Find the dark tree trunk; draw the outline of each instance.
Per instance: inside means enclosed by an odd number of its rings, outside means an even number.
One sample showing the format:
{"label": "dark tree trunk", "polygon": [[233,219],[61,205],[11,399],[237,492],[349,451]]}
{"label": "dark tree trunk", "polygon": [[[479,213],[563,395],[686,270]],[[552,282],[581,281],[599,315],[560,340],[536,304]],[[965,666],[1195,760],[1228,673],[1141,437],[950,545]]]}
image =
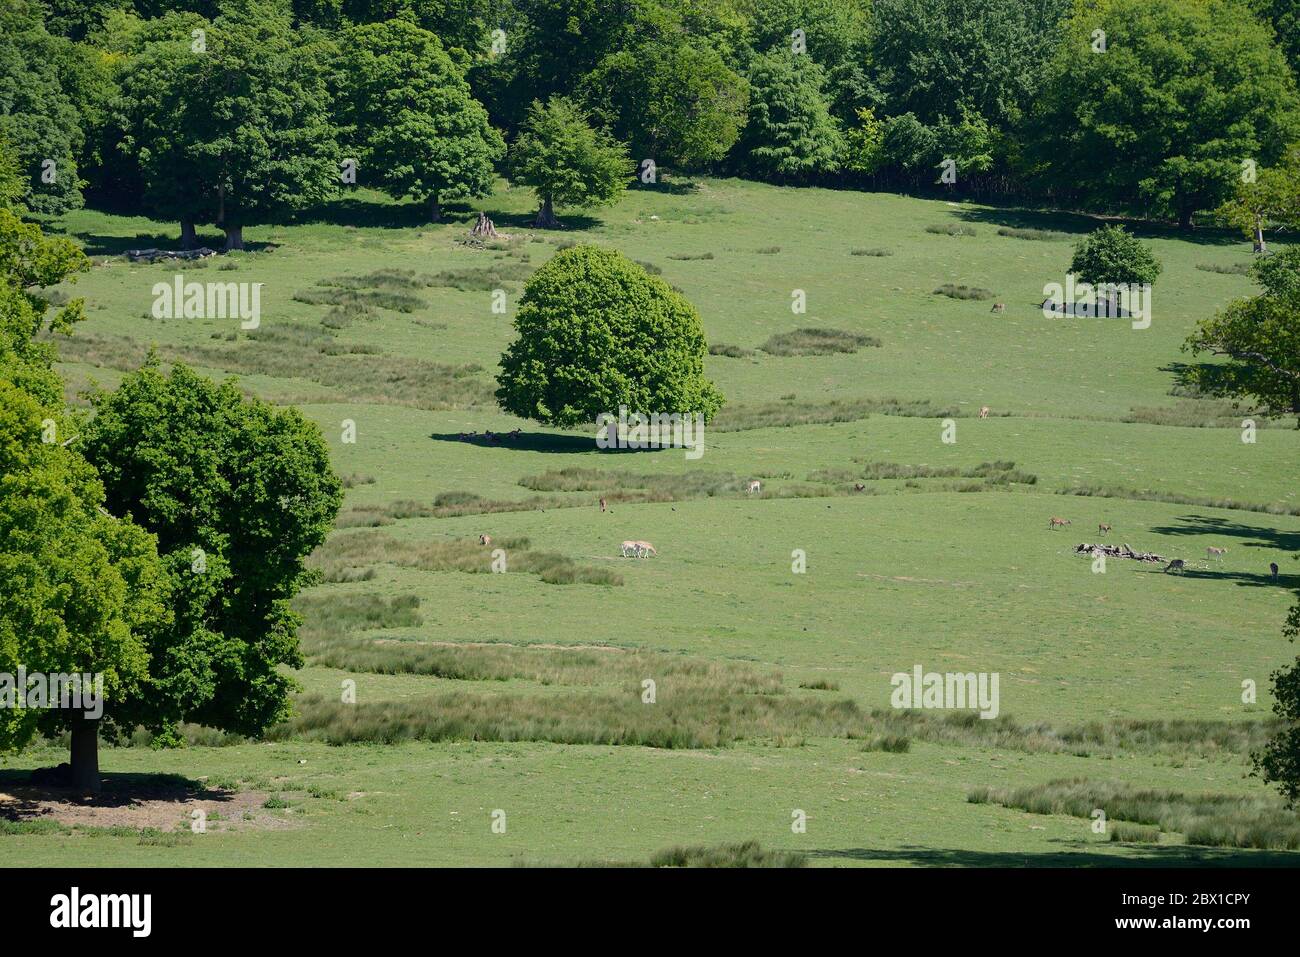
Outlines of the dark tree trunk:
{"label": "dark tree trunk", "polygon": [[196,229],[195,224],[192,220],[186,219],[182,219],[180,225],[180,245],[182,250],[191,250],[197,247]]}
{"label": "dark tree trunk", "polygon": [[441,222],[441,210],[438,196],[434,195],[429,199],[430,215],[430,222],[435,223]]}
{"label": "dark tree trunk", "polygon": [[101,782],[98,763],[98,721],[86,718],[78,714],[72,718],[71,727],[69,786],[83,793],[97,793],[101,787]]}
{"label": "dark tree trunk", "polygon": [[242,232],[242,225],[228,225],[223,227],[226,234],[225,250],[243,250],[245,247]]}
{"label": "dark tree trunk", "polygon": [[1178,226],[1180,230],[1189,231],[1193,229],[1192,220],[1194,210],[1189,208],[1179,210]]}
{"label": "dark tree trunk", "polygon": [[534,225],[539,228],[555,228],[560,225],[554,214],[552,201],[549,197],[545,199],[541,205]]}

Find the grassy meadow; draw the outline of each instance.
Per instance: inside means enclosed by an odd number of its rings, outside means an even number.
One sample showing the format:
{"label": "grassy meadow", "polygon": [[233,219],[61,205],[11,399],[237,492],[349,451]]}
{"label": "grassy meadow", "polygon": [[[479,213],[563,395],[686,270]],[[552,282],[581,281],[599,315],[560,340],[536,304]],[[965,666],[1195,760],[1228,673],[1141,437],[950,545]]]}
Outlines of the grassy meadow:
{"label": "grassy meadow", "polygon": [[[321,427],[348,492],[336,531],[313,559],[322,581],[299,597],[306,665],[293,718],[258,743],[193,729],[187,748],[105,747],[100,766],[110,776],[176,774],[213,805],[254,793],[259,806],[191,835],[183,809],[161,830],[12,823],[0,829],[0,863],[46,861],[66,866],[645,864],[665,849],[751,841],[814,866],[1297,864],[1300,832],[1248,767],[1270,719],[1269,672],[1295,657],[1279,630],[1300,581],[1300,435],[1293,422],[1261,422],[1254,443],[1242,442],[1241,415],[1225,403],[1176,393],[1180,346],[1197,321],[1251,288],[1249,243],[1229,233],[1140,231],[1164,264],[1146,330],[1121,319],[1044,318],[1043,284],[1064,281],[1073,244],[1096,220],[928,199],[709,179],[629,192],[615,208],[565,217],[566,230],[533,230],[531,194],[502,187],[482,205],[508,239],[482,246],[465,243],[475,209],[453,207],[447,224],[420,224],[420,211],[362,191],[295,224],[247,229],[250,250],[191,263],[130,264],[126,249],[175,246],[175,225],[81,209],[49,225],[82,243],[96,265],[63,293],[85,297],[88,319],[60,347],[71,392],[114,384],[154,348],[275,402],[296,404]],[[659,273],[697,306],[711,347],[706,370],[728,399],[695,461],[679,450],[598,451],[591,431],[552,430],[502,414],[491,392],[525,278],[560,247],[577,241],[613,247]],[[924,670],[1000,674],[1000,718],[891,709],[891,674]],[[153,285],[186,280],[263,283],[260,328],[241,331],[237,319],[153,319]],[[1100,573],[1073,546],[1098,540],[1098,523],[1113,525],[1105,541],[1188,561],[1186,575],[1116,558]],[[0,765],[0,792],[65,753],[52,741]],[[1078,810],[1092,802],[1116,823],[1102,836]],[[652,541],[655,558],[621,558],[623,539]],[[492,573],[493,548],[503,548],[507,572]],[[1243,704],[1243,681],[1256,683],[1259,700]],[[643,704],[643,680],[656,682],[656,702]]]}

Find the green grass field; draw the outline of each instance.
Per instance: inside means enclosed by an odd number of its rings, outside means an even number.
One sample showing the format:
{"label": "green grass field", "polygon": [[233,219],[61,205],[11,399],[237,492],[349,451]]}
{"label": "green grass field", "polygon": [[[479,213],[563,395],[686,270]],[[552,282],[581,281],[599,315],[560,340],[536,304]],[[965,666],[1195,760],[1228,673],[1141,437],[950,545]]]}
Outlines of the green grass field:
{"label": "green grass field", "polygon": [[[1107,840],[1084,818],[966,800],[973,790],[1033,788],[1061,779],[1278,802],[1249,772],[1248,745],[1220,743],[1227,732],[1257,742],[1270,711],[1269,672],[1295,657],[1279,631],[1300,579],[1300,434],[1291,422],[1262,423],[1254,444],[1243,443],[1239,415],[1224,403],[1172,395],[1181,344],[1197,320],[1253,288],[1249,277],[1200,269],[1249,262],[1249,245],[1228,234],[1146,233],[1164,265],[1147,330],[1120,320],[1043,317],[1043,284],[1064,281],[1073,240],[1097,225],[1086,219],[894,196],[704,180],[681,190],[631,191],[618,206],[551,233],[529,229],[530,196],[503,188],[484,207],[511,240],[488,250],[464,245],[470,209],[443,226],[418,226],[410,210],[365,193],[303,224],[247,230],[254,251],[191,264],[131,264],[118,254],[131,247],[173,246],[172,225],[81,210],[52,226],[83,243],[98,264],[69,291],[86,298],[89,319],[61,346],[71,387],[113,384],[155,344],[164,360],[183,359],[213,374],[237,373],[248,392],[298,405],[321,426],[349,490],[338,530],[317,557],[328,581],[306,592],[302,716],[264,742],[197,741],[184,749],[104,748],[100,767],[111,775],[178,774],[221,795],[265,793],[272,806],[201,833],[162,841],[126,828],[0,829],[0,861],[66,865],[456,865],[642,863],[666,847],[752,840],[819,865],[1297,864],[1295,827],[1212,846],[1166,826],[1151,840]],[[738,346],[739,357],[710,355],[706,369],[729,400],[695,462],[680,451],[598,452],[591,432],[551,431],[500,413],[490,393],[526,274],[574,240],[610,246],[658,269],[699,308],[709,343]],[[890,717],[891,674],[925,670],[999,673],[1001,720],[961,724]],[[261,328],[251,335],[232,320],[151,318],[152,286],[181,272],[190,280],[263,282]],[[415,271],[408,312],[378,306],[328,329],[329,304],[303,302],[338,280],[382,269]],[[804,328],[836,329],[880,342],[826,355],[781,355],[759,349],[770,337]],[[1143,563],[1111,559],[1102,575],[1072,549],[1112,524],[1106,541],[1188,560],[1182,577]],[[556,556],[494,575],[478,535],[529,541],[505,554],[558,553],[579,583],[546,581]],[[6,760],[0,792],[63,757],[53,743]],[[413,615],[358,622],[345,611],[370,596],[419,606]],[[653,747],[608,741],[709,733],[734,728],[717,746]],[[1007,308],[934,294],[944,283],[986,288]],[[640,561],[619,556],[623,539],[651,540],[659,554]],[[1000,227],[1058,230],[1066,237],[1036,242],[997,233]],[[518,429],[519,441],[460,442],[459,433]],[[348,724],[355,712],[391,729],[382,741]],[[1138,733],[1150,721],[1189,722],[1194,732]],[[897,753],[871,745],[886,731],[910,738]],[[349,647],[389,666],[350,667]],[[344,680],[356,681],[356,705],[337,704]],[[659,683],[656,704],[641,703],[643,677]],[[975,236],[926,231],[954,223],[972,226]],[[506,290],[507,314],[492,311],[493,289]],[[1243,681],[1258,685],[1258,702],[1243,704]],[[794,291],[806,293],[806,314],[791,312]],[[581,583],[612,572],[622,584]],[[1088,744],[1070,736],[1095,722]]]}

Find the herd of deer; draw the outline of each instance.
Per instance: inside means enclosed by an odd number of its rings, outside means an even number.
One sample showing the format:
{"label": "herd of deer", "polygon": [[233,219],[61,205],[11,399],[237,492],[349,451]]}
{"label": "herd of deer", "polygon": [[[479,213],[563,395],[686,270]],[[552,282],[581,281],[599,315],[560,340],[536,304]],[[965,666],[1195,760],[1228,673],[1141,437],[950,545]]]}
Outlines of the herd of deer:
{"label": "herd of deer", "polygon": [[[1221,562],[1227,551],[1227,547],[1208,546],[1205,550],[1207,559],[1216,559]],[[1052,515],[1049,519],[1049,530],[1073,524],[1070,520]],[[1184,559],[1172,559],[1164,569],[1165,572],[1186,570]],[[1114,530],[1110,523],[1098,523],[1098,535],[1104,535]],[[1276,580],[1279,575],[1279,567],[1276,562],[1270,562],[1269,567],[1272,578]]]}

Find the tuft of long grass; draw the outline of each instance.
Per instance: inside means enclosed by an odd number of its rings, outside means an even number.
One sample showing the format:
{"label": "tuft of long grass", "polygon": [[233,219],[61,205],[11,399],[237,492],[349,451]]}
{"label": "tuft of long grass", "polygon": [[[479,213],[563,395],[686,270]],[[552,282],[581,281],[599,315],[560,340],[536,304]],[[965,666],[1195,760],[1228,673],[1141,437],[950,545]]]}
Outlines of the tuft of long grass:
{"label": "tuft of long grass", "polygon": [[759,349],[775,356],[796,356],[827,355],[839,353],[853,353],[863,347],[879,347],[883,343],[877,338],[834,329],[818,328],[800,328],[787,333],[773,334]]}
{"label": "tuft of long grass", "polygon": [[1074,238],[1071,234],[1063,231],[1028,228],[1000,227],[997,231],[998,236],[1038,241],[1067,241]]}
{"label": "tuft of long grass", "polygon": [[964,285],[944,284],[934,290],[934,294],[946,296],[950,298],[962,300],[985,300],[992,299],[995,295],[993,291],[979,287],[972,287]]}
{"label": "tuft of long grass", "polygon": [[1091,497],[1116,498],[1146,501],[1154,501],[1203,507],[1246,511],[1278,515],[1300,515],[1300,507],[1276,503],[1247,503],[1232,499],[1203,496],[1194,496],[1143,489],[1134,489],[1117,486],[1085,485],[1067,487],[1056,490],[1058,494]]}
{"label": "tuft of long grass", "polygon": [[657,852],[650,860],[650,867],[763,868],[801,868],[807,865],[807,856],[796,852],[766,850],[754,840],[737,843],[730,843],[708,846],[674,847]]}
{"label": "tuft of long grass", "polygon": [[940,225],[929,225],[924,228],[927,233],[964,237],[972,237],[977,235],[976,231],[973,227],[963,224],[944,224]]}

